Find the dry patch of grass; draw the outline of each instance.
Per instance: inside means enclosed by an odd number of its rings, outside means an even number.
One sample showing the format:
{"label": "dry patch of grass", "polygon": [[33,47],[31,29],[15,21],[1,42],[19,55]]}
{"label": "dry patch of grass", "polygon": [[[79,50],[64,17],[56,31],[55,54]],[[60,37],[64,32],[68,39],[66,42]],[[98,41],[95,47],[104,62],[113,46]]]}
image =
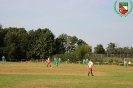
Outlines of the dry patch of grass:
{"label": "dry patch of grass", "polygon": [[[13,63],[9,62],[11,63],[7,63],[3,65],[1,63],[0,67],[1,66],[0,70],[0,74],[42,74],[49,75],[47,74],[52,75],[75,75],[82,76],[86,76],[88,72],[88,69],[86,65],[82,66],[84,65],[78,64],[72,64],[69,66],[66,64],[62,64],[57,67],[53,64],[52,63],[52,68],[46,67],[46,63],[30,63],[32,62],[25,63],[27,62],[19,63],[15,63],[11,62]],[[100,66],[95,66],[94,69],[93,73],[97,76],[108,76],[110,75],[106,72],[100,71],[100,68],[102,69],[104,68],[98,67]],[[106,70],[105,68],[104,70]]]}
{"label": "dry patch of grass", "polygon": [[[0,83],[2,86],[0,86],[2,88],[88,88],[88,86],[92,88],[117,88],[117,87],[121,88],[125,88],[125,86],[129,86],[133,85],[132,80],[133,82],[133,67],[124,68],[123,66],[111,65],[95,65],[95,67],[93,69],[94,77],[91,76],[87,77],[88,69],[86,65],[83,66],[82,64],[71,64],[70,66],[66,65],[68,64],[62,63],[57,67],[52,63],[52,68],[46,67],[46,63],[40,63],[24,62],[20,63],[16,62],[8,62],[5,64],[0,64],[0,78],[6,82],[7,83],[2,82],[2,80]],[[5,87],[6,83],[9,84],[6,86]]]}

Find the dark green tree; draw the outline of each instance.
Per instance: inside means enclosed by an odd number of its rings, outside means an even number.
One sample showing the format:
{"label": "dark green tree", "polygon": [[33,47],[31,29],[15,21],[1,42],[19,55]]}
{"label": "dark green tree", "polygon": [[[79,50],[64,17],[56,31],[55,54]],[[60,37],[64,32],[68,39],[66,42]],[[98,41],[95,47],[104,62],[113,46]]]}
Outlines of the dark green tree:
{"label": "dark green tree", "polygon": [[36,42],[36,40],[39,38],[36,34],[35,36],[35,31],[34,30],[30,30],[28,33],[29,36],[28,41],[29,39],[28,46],[26,54],[27,58],[31,59],[32,58],[36,58],[35,52],[34,49]]}
{"label": "dark green tree", "polygon": [[130,47],[129,53],[132,57],[133,55],[133,47]]}
{"label": "dark green tree", "polygon": [[116,48],[115,50],[116,46],[115,43],[111,43],[113,42],[109,43],[107,49],[106,47],[106,52],[109,56],[110,53],[111,56],[115,54],[116,52]]}
{"label": "dark green tree", "polygon": [[123,47],[122,50],[123,59],[124,58],[129,58],[129,56],[130,50],[128,46],[127,47]]}
{"label": "dark green tree", "polygon": [[56,49],[54,53],[57,54],[64,54],[66,52],[67,42],[67,34],[62,34],[58,36],[55,40],[55,47]]}
{"label": "dark green tree", "polygon": [[25,29],[23,28],[13,28],[12,27],[4,29],[8,31],[7,32],[4,39],[4,43],[5,45],[4,49],[4,53],[7,55],[8,59],[15,59],[20,60],[26,58],[26,54],[28,41],[27,38],[28,35]]}
{"label": "dark green tree", "polygon": [[3,29],[1,23],[0,25],[0,56],[1,56],[5,55],[4,50],[5,44],[4,43],[4,39],[7,32],[7,30]]}
{"label": "dark green tree", "polygon": [[99,54],[105,54],[105,49],[104,49],[102,44],[98,44],[95,48],[94,46],[94,53]]}
{"label": "dark green tree", "polygon": [[39,29],[41,28],[38,29],[34,31],[33,30],[29,31],[29,38],[30,40],[28,46],[27,57],[30,58],[39,59],[43,59],[49,56],[53,55],[53,53],[55,49],[54,45],[55,47],[55,42],[54,38],[55,38],[54,34],[48,29],[47,28],[43,29]]}
{"label": "dark green tree", "polygon": [[86,42],[81,39],[78,39],[77,44],[77,45],[88,44]]}
{"label": "dark green tree", "polygon": [[77,44],[78,40],[79,39],[75,36],[69,36],[68,39],[68,51],[70,52],[74,51],[75,48]]}
{"label": "dark green tree", "polygon": [[85,56],[86,54],[90,54],[92,50],[92,47],[86,44],[84,44],[77,46],[75,49],[75,55],[77,59],[78,60],[82,60]]}

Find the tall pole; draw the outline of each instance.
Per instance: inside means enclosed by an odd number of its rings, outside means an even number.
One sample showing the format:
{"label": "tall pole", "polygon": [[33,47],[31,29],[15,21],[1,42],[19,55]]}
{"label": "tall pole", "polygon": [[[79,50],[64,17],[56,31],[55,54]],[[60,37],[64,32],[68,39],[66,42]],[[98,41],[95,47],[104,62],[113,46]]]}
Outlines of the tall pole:
{"label": "tall pole", "polygon": [[128,57],[128,46],[127,48],[127,59]]}
{"label": "tall pole", "polygon": [[121,52],[122,48],[120,46],[120,59],[121,57]]}
{"label": "tall pole", "polygon": [[69,47],[68,42],[68,35],[67,37],[67,46],[66,51],[67,49],[67,56],[68,54],[68,45]]}
{"label": "tall pole", "polygon": [[116,42],[116,46],[115,53],[116,51],[116,56],[117,58],[118,50],[119,44],[117,43]]}
{"label": "tall pole", "polygon": [[68,35],[67,37],[67,55],[68,53]]}

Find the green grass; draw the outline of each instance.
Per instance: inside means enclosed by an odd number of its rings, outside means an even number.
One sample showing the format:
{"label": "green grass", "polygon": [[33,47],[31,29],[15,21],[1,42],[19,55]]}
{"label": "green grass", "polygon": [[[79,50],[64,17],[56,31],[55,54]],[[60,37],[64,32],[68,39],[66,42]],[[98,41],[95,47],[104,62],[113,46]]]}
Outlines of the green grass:
{"label": "green grass", "polygon": [[27,62],[29,63],[24,62],[20,63],[16,62],[10,63],[12,62],[8,62],[5,64],[0,64],[0,88],[133,88],[133,66],[131,67],[124,68],[123,66],[111,65],[95,65],[94,69],[93,67],[93,72],[95,76],[87,76],[87,66],[84,66],[80,64],[71,64],[69,67],[67,64],[63,63],[57,67],[53,64],[52,63],[52,68],[46,68],[46,63],[35,63]]}

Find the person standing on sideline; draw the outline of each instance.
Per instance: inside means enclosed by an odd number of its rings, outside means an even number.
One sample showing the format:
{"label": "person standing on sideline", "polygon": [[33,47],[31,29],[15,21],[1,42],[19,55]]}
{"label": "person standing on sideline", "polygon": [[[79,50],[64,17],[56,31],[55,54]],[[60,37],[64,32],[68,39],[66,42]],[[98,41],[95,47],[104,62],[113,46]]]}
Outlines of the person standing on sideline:
{"label": "person standing on sideline", "polygon": [[56,58],[54,58],[54,62],[56,65]]}
{"label": "person standing on sideline", "polygon": [[83,61],[83,65],[87,63],[86,62],[84,58]]}
{"label": "person standing on sideline", "polygon": [[61,61],[61,60],[60,56],[59,59],[59,65]]}
{"label": "person standing on sideline", "polygon": [[131,66],[131,61],[129,61],[128,64],[128,66]]}
{"label": "person standing on sideline", "polygon": [[48,57],[47,62],[47,68],[48,66],[49,64],[51,69],[50,57]]}
{"label": "person standing on sideline", "polygon": [[92,71],[93,63],[91,59],[90,60],[88,63],[88,77],[91,72],[92,77],[93,76],[94,76]]}
{"label": "person standing on sideline", "polygon": [[2,64],[5,64],[5,56],[2,56]]}
{"label": "person standing on sideline", "polygon": [[67,63],[69,66],[70,64],[70,60],[68,58]]}
{"label": "person standing on sideline", "polygon": [[124,66],[126,69],[127,66],[127,62],[125,58],[124,60]]}

